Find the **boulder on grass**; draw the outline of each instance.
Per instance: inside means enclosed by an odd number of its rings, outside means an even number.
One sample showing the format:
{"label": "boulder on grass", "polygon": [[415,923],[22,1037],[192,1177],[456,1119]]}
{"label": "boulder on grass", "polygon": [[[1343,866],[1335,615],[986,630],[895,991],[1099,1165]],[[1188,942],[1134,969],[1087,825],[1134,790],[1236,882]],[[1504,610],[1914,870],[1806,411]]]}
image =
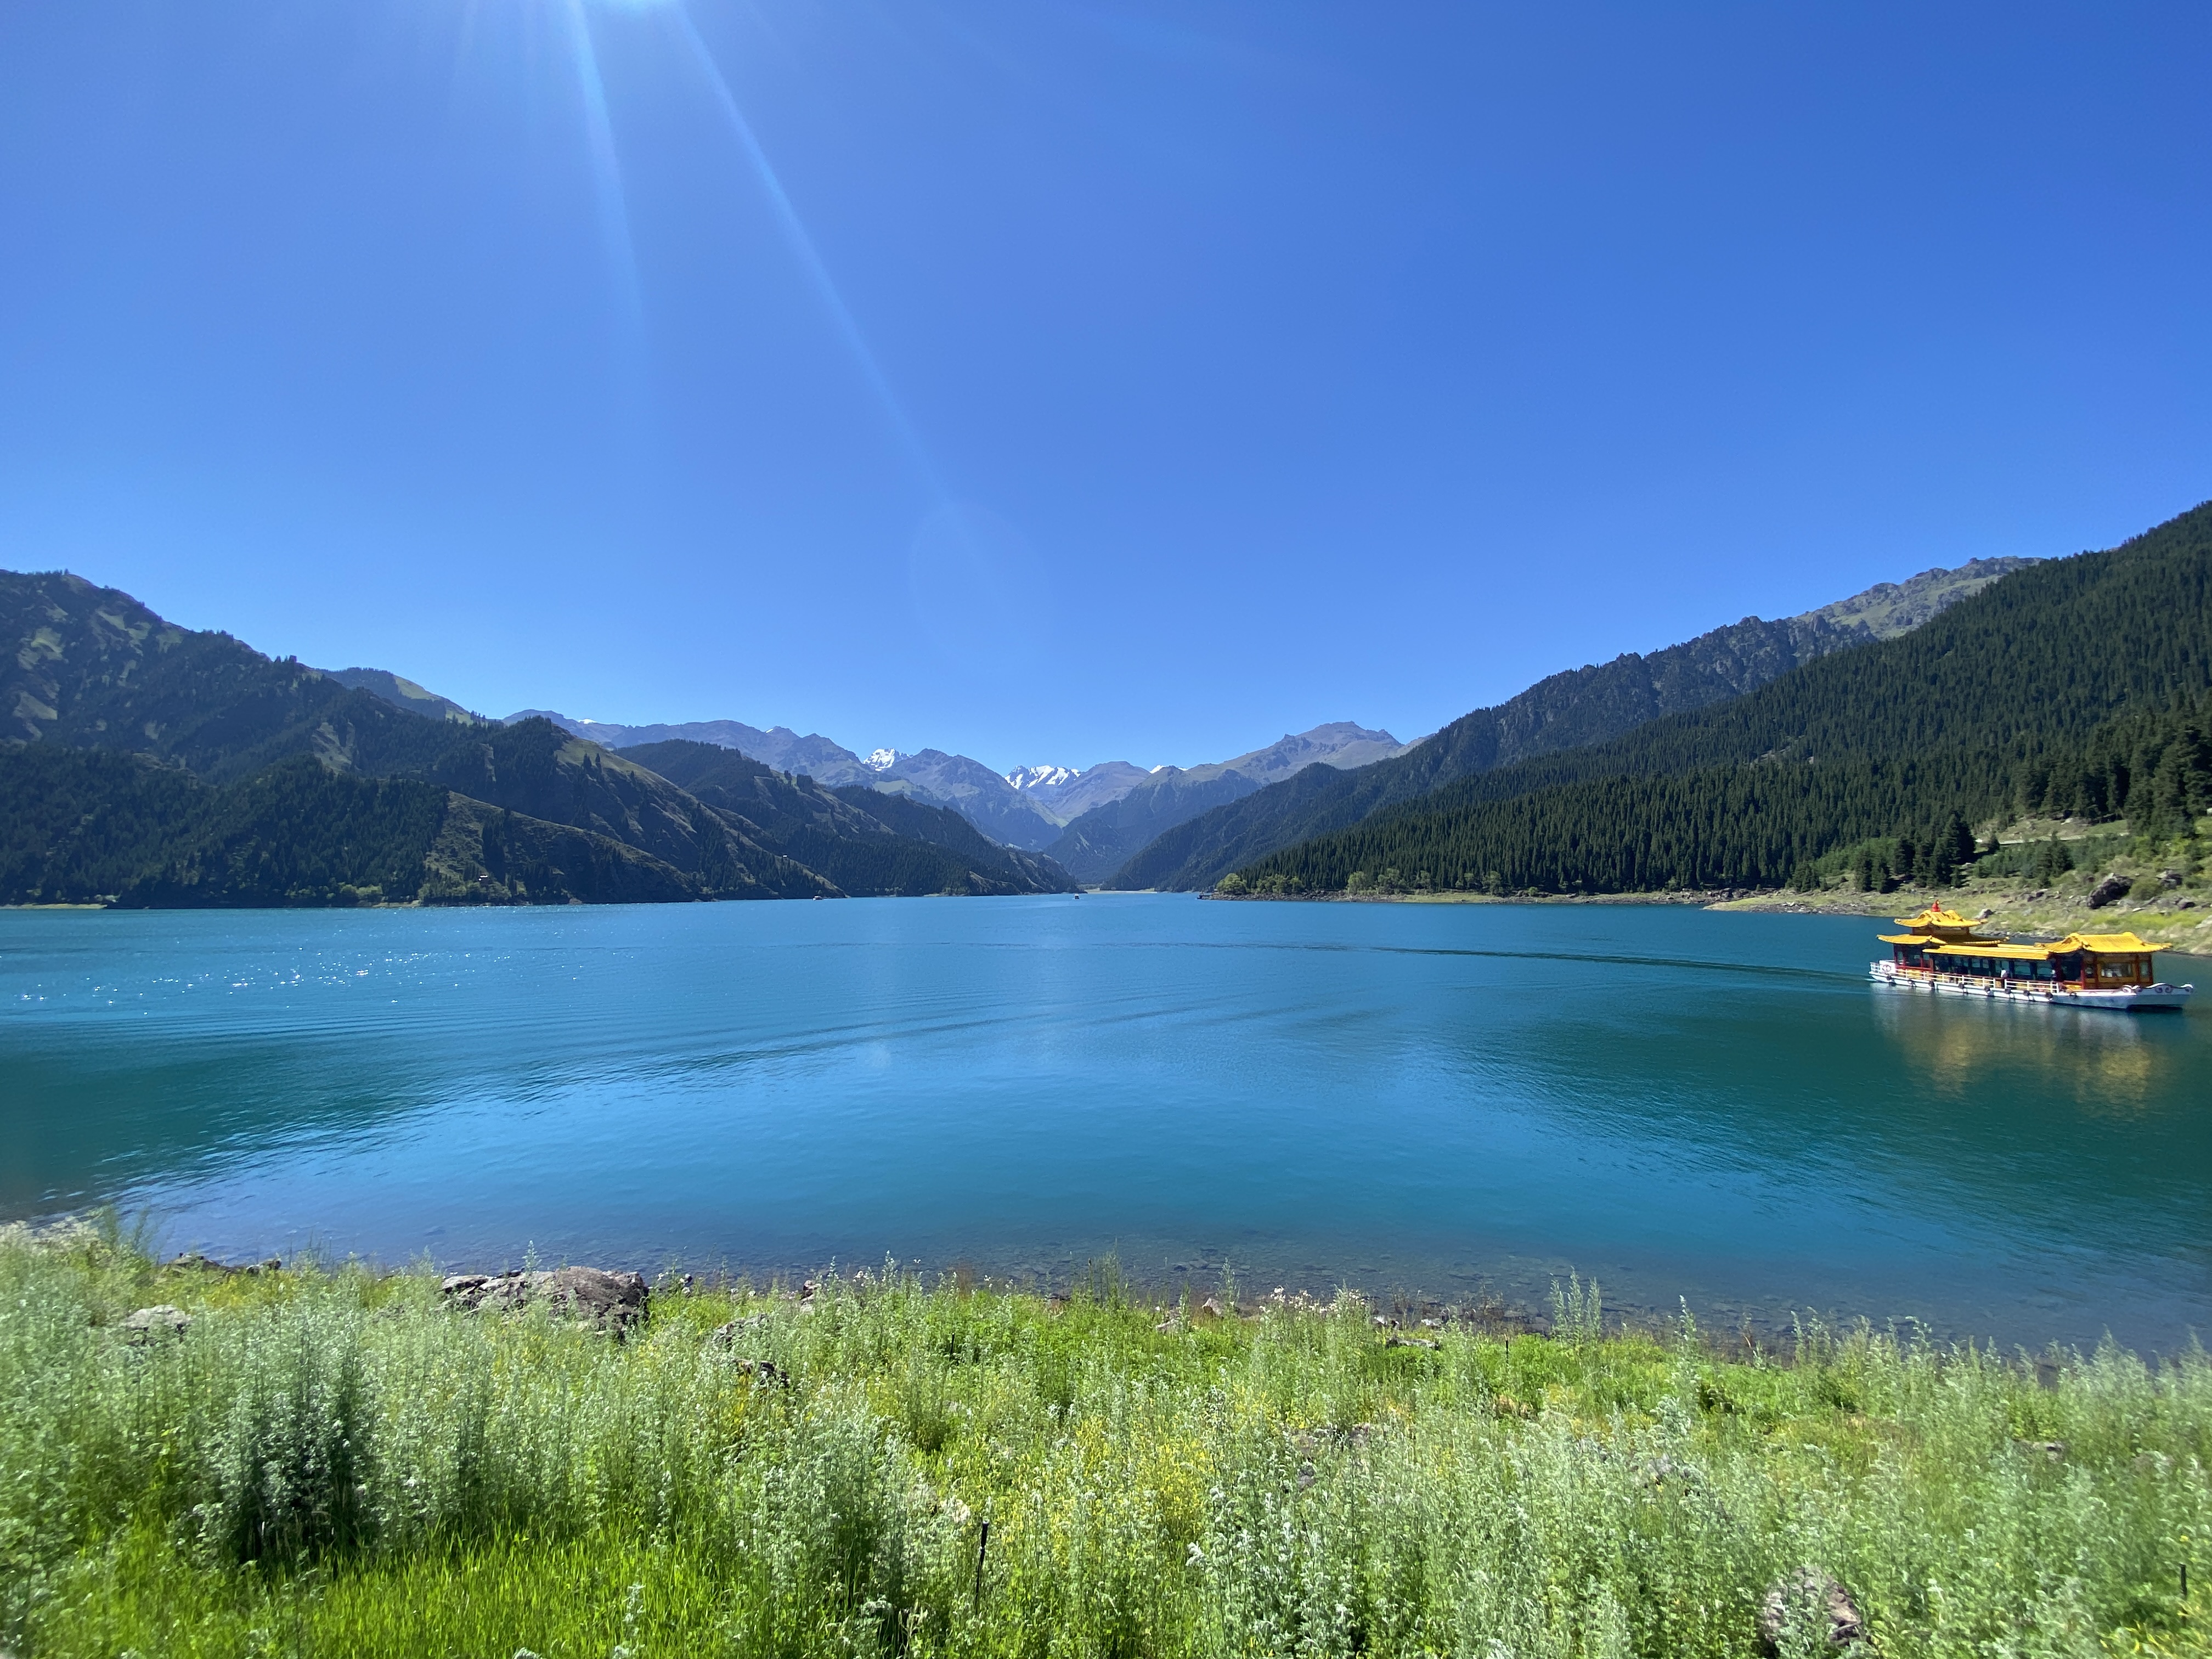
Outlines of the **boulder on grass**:
{"label": "boulder on grass", "polygon": [[1779,1655],[1783,1634],[1790,1626],[1810,1626],[1829,1648],[1843,1650],[1864,1650],[1869,1641],[1864,1619],[1847,1589],[1831,1575],[1808,1565],[1775,1582],[1765,1593],[1757,1613],[1756,1626],[1761,1653],[1771,1656]]}
{"label": "boulder on grass", "polygon": [[2114,873],[2107,875],[2098,883],[2087,896],[2086,902],[2090,908],[2100,908],[2127,895],[2132,884],[2129,878]]}
{"label": "boulder on grass", "polygon": [[648,1317],[650,1290],[641,1275],[582,1267],[568,1267],[549,1272],[517,1271],[496,1275],[464,1274],[448,1276],[441,1284],[441,1295],[456,1305],[471,1311],[515,1311],[534,1303],[543,1303],[556,1312],[621,1335]]}
{"label": "boulder on grass", "polygon": [[135,1344],[145,1344],[159,1340],[183,1337],[191,1323],[191,1317],[173,1305],[158,1304],[137,1310],[125,1318],[119,1325],[126,1341]]}

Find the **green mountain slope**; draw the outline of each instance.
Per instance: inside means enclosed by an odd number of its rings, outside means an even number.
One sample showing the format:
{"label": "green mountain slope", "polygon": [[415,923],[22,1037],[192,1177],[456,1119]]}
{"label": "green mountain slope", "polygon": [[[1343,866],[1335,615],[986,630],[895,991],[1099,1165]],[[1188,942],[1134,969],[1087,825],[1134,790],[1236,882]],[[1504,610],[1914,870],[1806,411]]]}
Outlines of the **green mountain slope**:
{"label": "green mountain slope", "polygon": [[474,731],[454,741],[423,773],[428,778],[464,796],[540,820],[585,830],[636,848],[689,877],[704,896],[804,897],[837,892],[837,885],[760,840],[659,774],[567,732],[543,718]]}
{"label": "green mountain slope", "polygon": [[415,682],[384,670],[356,667],[324,672],[329,678],[347,688],[367,691],[399,708],[430,718],[466,725],[482,725],[489,722],[452,700],[432,692]]}
{"label": "green mountain slope", "polygon": [[2146,718],[2162,735],[2133,767],[2154,776],[2185,736],[2195,702],[2212,683],[2212,505],[2206,505],[2111,550],[2018,569],[1906,635],[1812,661],[1727,704],[1660,719],[1616,738],[1463,777],[1423,799],[1250,862],[1237,872],[1243,884],[1333,890],[1362,878],[1504,889],[1637,890],[1668,885],[1779,884],[1805,864],[1868,836],[1901,835],[1935,845],[1954,829],[2091,787],[2094,757]]}
{"label": "green mountain slope", "polygon": [[226,635],[177,629],[129,596],[65,574],[0,573],[0,638],[16,646],[0,681],[0,749],[9,788],[0,805],[0,896],[7,901],[192,903],[553,902],[836,896],[846,890],[806,859],[843,869],[870,891],[1032,892],[1066,885],[1060,872],[1038,860],[965,857],[860,816],[826,790],[773,835],[741,813],[707,804],[658,774],[538,719],[503,726],[426,715],[397,706],[373,670],[356,687],[289,660],[272,660]]}
{"label": "green mountain slope", "polygon": [[756,840],[789,856],[854,895],[999,894],[1072,890],[1073,884],[1048,861],[995,844],[951,809],[931,806],[858,787],[835,791],[811,779],[781,772],[730,749],[696,741],[672,739],[623,749],[620,757],[667,779],[732,821]]}
{"label": "green mountain slope", "polygon": [[1395,757],[1345,774],[1316,768],[1181,823],[1136,853],[1105,884],[1115,888],[1197,890],[1282,848],[1356,823],[1457,781],[1535,757],[1607,741],[1656,719],[1724,703],[1811,661],[1875,641],[1965,599],[2033,561],[1993,558],[1878,587],[1820,610],[1773,623],[1753,617],[1648,655],[1632,654],[1550,677],[1498,706],[1470,713]]}
{"label": "green mountain slope", "polygon": [[418,780],[369,780],[331,770],[309,757],[295,757],[230,785],[205,785],[181,769],[128,752],[21,744],[0,746],[0,904],[114,902],[128,906],[346,905],[380,902],[476,903],[662,901],[703,896],[683,872],[606,837],[510,814]]}
{"label": "green mountain slope", "polygon": [[70,574],[0,572],[0,638],[16,646],[0,663],[0,736],[78,747],[125,749],[175,762],[208,781],[242,776],[294,753],[311,753],[339,769],[386,774],[427,765],[452,741],[451,727],[400,710],[369,692],[354,690],[294,660],[272,660],[225,634],[179,629],[119,590],[100,588]]}

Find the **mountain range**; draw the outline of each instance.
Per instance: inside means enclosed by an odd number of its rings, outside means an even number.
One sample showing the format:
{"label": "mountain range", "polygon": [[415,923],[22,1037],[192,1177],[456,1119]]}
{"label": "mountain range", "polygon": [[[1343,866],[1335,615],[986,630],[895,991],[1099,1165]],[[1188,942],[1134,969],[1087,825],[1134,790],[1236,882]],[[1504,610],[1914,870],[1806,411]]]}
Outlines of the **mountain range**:
{"label": "mountain range", "polygon": [[1978,828],[2033,817],[2127,818],[2130,832],[2154,844],[2179,836],[2183,872],[2199,857],[2191,827],[2212,805],[2212,504],[2205,504],[2113,549],[2017,568],[1923,616],[1909,602],[1850,617],[1875,637],[1853,649],[1826,650],[1743,694],[1662,715],[1608,738],[1463,770],[1458,779],[1417,794],[1368,787],[1361,816],[1249,860],[1223,879],[1231,890],[1331,892],[1370,886],[1547,892],[1831,884],[1850,869],[1862,890],[1881,874],[1941,884],[1976,853]]}
{"label": "mountain range", "polygon": [[[1207,889],[1228,878],[1284,885],[1346,878],[1375,835],[1431,836],[1418,845],[1437,863],[1440,813],[1470,845],[1500,848],[1499,805],[1676,764],[1603,759],[1610,754],[1665,754],[1655,735],[1768,702],[1825,665],[1868,662],[1972,601],[1975,615],[2045,565],[2011,557],[1935,570],[1775,623],[1750,617],[1674,647],[1562,672],[1407,746],[1387,732],[1337,721],[1208,766],[993,769],[942,750],[858,755],[827,738],[730,720],[631,727],[530,709],[493,721],[386,669],[320,671],[257,653],[227,635],[178,629],[127,595],[63,573],[0,574],[0,635],[16,648],[0,665],[0,902],[104,900],[128,903],[483,902],[1069,890],[1077,885]],[[1864,782],[1850,784],[1855,827],[1928,802]],[[1826,856],[1817,813],[1791,831],[1790,856]],[[1521,872],[1542,865],[1525,820],[1514,853],[1492,853]],[[1978,775],[1954,767],[1950,786],[1966,790]],[[1748,764],[1727,748],[1703,766]]]}
{"label": "mountain range", "polygon": [[[737,750],[777,770],[802,775],[834,787],[858,786],[953,810],[1000,843],[1024,850],[1085,856],[1085,838],[1061,844],[1066,829],[1086,815],[1144,792],[1146,799],[1124,816],[1133,822],[1165,828],[1187,798],[1190,812],[1289,775],[1308,764],[1356,767],[1402,750],[1393,736],[1344,721],[1321,726],[1220,763],[1186,770],[1169,766],[1146,769],[1124,761],[1109,761],[1081,770],[1060,766],[1032,766],[1003,775],[977,760],[932,748],[909,753],[880,748],[865,758],[818,734],[800,735],[781,725],[764,730],[731,720],[629,726],[573,717],[549,709],[526,709],[507,717],[510,722],[538,717],[613,750],[677,740],[696,742]],[[1177,780],[1211,784],[1225,778],[1226,785],[1195,797],[1174,787]],[[1084,879],[1095,881],[1121,862],[1119,858]],[[421,689],[387,674],[385,678],[419,693]]]}
{"label": "mountain range", "polygon": [[1085,848],[1054,846],[1053,854],[1079,878],[1119,889],[1204,890],[1233,871],[1297,842],[1336,831],[1457,781],[1527,758],[1607,741],[1656,719],[1729,702],[1828,653],[1902,635],[2035,560],[2002,556],[1978,560],[1954,569],[1929,569],[1904,583],[1883,583],[1847,599],[1773,623],[1753,617],[1647,655],[1634,653],[1552,676],[1501,704],[1473,711],[1396,756],[1349,770],[1310,767],[1264,789],[1218,802],[1163,830],[1103,878]]}
{"label": "mountain range", "polygon": [[903,803],[875,813],[813,781],[748,764],[744,780],[729,773],[742,757],[719,749],[711,802],[646,765],[538,719],[483,722],[395,676],[350,670],[362,684],[256,652],[225,634],[178,629],[128,595],[66,573],[0,573],[0,638],[15,647],[0,663],[0,902],[184,904],[474,903],[1069,890],[1074,884],[1047,860],[1011,856],[943,811]]}

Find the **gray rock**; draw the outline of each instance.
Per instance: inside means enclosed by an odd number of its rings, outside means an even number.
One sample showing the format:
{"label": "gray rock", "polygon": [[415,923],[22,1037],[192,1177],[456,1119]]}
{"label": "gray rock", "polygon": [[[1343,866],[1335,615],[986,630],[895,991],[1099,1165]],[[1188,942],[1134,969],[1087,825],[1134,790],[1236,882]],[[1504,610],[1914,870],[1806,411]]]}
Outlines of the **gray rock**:
{"label": "gray rock", "polygon": [[582,1267],[567,1267],[550,1272],[514,1272],[498,1275],[462,1274],[450,1276],[441,1282],[441,1296],[467,1310],[514,1311],[538,1302],[556,1313],[621,1334],[648,1318],[650,1290],[641,1275]]}
{"label": "gray rock", "polygon": [[172,1305],[157,1304],[136,1310],[121,1322],[120,1327],[127,1341],[138,1345],[183,1336],[191,1323],[191,1317]]}
{"label": "gray rock", "polygon": [[2087,896],[2086,902],[2092,908],[2100,908],[2125,896],[2132,884],[2129,878],[2115,873],[2107,875],[2100,881]]}
{"label": "gray rock", "polygon": [[1794,1622],[1810,1623],[1815,1630],[1825,1629],[1826,1645],[1847,1650],[1868,1644],[1864,1619],[1847,1589],[1833,1577],[1808,1565],[1771,1584],[1761,1600],[1755,1620],[1760,1650],[1770,1656],[1778,1655],[1784,1628]]}

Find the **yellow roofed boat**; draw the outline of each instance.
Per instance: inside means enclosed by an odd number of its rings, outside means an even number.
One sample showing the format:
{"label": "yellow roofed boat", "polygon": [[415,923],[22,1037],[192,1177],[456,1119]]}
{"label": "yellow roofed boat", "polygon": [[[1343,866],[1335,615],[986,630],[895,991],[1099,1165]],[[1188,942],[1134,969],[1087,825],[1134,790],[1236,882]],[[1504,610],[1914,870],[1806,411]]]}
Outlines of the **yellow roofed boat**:
{"label": "yellow roofed boat", "polygon": [[2158,981],[2153,970],[2155,954],[2172,945],[2141,939],[2132,933],[2074,934],[2057,940],[2021,942],[1984,937],[1971,920],[1933,903],[1915,917],[1894,919],[1905,933],[1877,936],[1892,948],[1892,957],[1869,964],[1875,982],[1897,988],[2039,1004],[2134,1011],[2179,1010],[2193,993],[2193,986]]}

